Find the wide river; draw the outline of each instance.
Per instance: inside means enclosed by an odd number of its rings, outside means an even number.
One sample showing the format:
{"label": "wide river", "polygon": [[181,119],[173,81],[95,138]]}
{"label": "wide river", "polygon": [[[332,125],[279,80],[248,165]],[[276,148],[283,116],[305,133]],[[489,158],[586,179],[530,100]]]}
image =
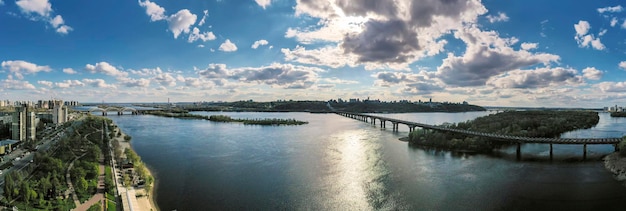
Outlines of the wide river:
{"label": "wide river", "polygon": [[[108,116],[126,133],[133,137],[131,144],[157,178],[156,201],[161,210],[416,210],[518,210],[541,209],[576,210],[626,210],[626,189],[603,166],[600,157],[612,152],[614,147],[607,145],[588,146],[588,159],[581,162],[583,150],[582,145],[554,145],[554,161],[549,160],[549,145],[529,144],[522,146],[522,160],[517,161],[514,147],[504,149],[489,155],[473,155],[415,148],[397,139],[407,136],[408,127],[400,125],[400,132],[392,132],[389,124],[387,129],[333,114],[285,113],[242,113],[196,112],[205,115],[221,114],[239,118],[292,118],[310,122],[300,126],[251,126],[235,123],[215,123],[203,120],[186,120],[145,115]],[[430,124],[465,121],[489,114],[491,112],[471,112],[467,113],[434,113],[378,114],[386,116]],[[576,138],[609,136],[614,137],[624,135],[626,119],[612,118],[605,113],[600,113],[600,122],[595,128],[568,133],[562,136]]]}

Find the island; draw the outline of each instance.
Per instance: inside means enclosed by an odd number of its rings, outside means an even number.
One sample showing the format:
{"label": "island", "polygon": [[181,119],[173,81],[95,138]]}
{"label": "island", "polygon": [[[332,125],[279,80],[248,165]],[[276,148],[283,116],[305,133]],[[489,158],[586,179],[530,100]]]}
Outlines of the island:
{"label": "island", "polygon": [[611,112],[610,115],[612,117],[626,117],[626,112]]}
{"label": "island", "polygon": [[224,115],[215,115],[207,116],[203,115],[191,114],[186,111],[180,110],[175,111],[177,112],[153,111],[148,111],[144,113],[147,114],[158,116],[175,118],[188,119],[198,119],[207,120],[215,122],[235,122],[242,123],[246,125],[272,125],[276,126],[281,125],[299,125],[308,124],[308,122],[291,119],[268,118],[262,119],[239,119]]}
{"label": "island", "polygon": [[[590,128],[596,125],[599,120],[598,112],[588,111],[568,111],[538,110],[536,111],[508,111],[477,118],[471,121],[456,123],[446,123],[440,126],[448,128],[512,136],[554,138],[559,137],[562,133],[573,130]],[[458,151],[481,152],[490,152],[495,149],[508,145],[508,143],[493,141],[487,138],[473,136],[469,136],[461,134],[431,130],[417,129],[410,133],[408,137],[403,139],[408,141],[411,145]]]}

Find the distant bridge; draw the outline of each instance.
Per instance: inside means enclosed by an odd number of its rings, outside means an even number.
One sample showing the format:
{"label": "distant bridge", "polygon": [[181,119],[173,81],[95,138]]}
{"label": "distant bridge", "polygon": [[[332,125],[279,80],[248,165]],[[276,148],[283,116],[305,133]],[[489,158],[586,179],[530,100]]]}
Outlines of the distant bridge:
{"label": "distant bridge", "polygon": [[126,112],[130,112],[133,115],[137,115],[140,113],[137,109],[130,107],[108,107],[104,108],[96,107],[88,110],[87,112],[91,114],[93,112],[102,112],[102,116],[107,116],[108,114],[108,112],[117,112],[117,115],[123,115],[125,111]]}
{"label": "distant bridge", "polygon": [[533,143],[550,144],[550,157],[553,158],[553,144],[579,144],[583,145],[583,158],[586,158],[587,144],[613,144],[617,152],[617,145],[623,138],[553,138],[531,137],[514,136],[465,130],[449,128],[445,127],[432,125],[397,119],[365,114],[349,112],[339,112],[338,110],[337,114],[347,117],[370,123],[375,126],[377,119],[381,128],[386,128],[386,123],[389,122],[392,124],[393,131],[398,131],[399,123],[408,126],[410,132],[414,131],[416,127],[440,131],[456,133],[465,135],[482,137],[497,141],[513,143],[517,143],[517,155],[520,159],[521,149],[521,143]]}

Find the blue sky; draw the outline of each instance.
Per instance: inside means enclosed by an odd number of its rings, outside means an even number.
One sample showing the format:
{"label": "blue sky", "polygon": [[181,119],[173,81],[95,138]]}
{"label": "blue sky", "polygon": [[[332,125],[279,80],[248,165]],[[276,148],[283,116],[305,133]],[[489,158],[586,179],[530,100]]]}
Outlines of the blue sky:
{"label": "blue sky", "polygon": [[226,101],[243,100],[268,101],[281,99],[306,100],[327,100],[333,98],[366,98],[386,100],[416,100],[432,98],[436,101],[468,102],[479,105],[597,107],[626,103],[626,10],[622,1],[583,1],[565,5],[559,1],[520,0],[500,1],[454,0],[450,1],[428,0],[208,0],[164,1],[0,0],[0,99],[19,100],[58,99],[86,102],[164,102],[169,98],[173,101]]}

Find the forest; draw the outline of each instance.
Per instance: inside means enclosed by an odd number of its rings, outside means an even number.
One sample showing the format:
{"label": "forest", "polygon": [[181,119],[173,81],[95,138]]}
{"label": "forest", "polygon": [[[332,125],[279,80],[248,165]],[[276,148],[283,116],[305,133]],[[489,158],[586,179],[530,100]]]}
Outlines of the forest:
{"label": "forest", "polygon": [[[454,124],[447,123],[442,125],[449,128],[506,135],[528,137],[541,137],[550,138],[559,137],[562,133],[573,130],[590,128],[596,125],[599,120],[598,112],[586,111],[559,111],[545,110],[543,111],[508,111],[477,118],[473,120]],[[487,152],[507,144],[503,142],[495,142],[486,138],[469,136],[456,133],[417,129],[409,134],[409,143],[415,145],[425,146],[460,151],[468,151]]]}

